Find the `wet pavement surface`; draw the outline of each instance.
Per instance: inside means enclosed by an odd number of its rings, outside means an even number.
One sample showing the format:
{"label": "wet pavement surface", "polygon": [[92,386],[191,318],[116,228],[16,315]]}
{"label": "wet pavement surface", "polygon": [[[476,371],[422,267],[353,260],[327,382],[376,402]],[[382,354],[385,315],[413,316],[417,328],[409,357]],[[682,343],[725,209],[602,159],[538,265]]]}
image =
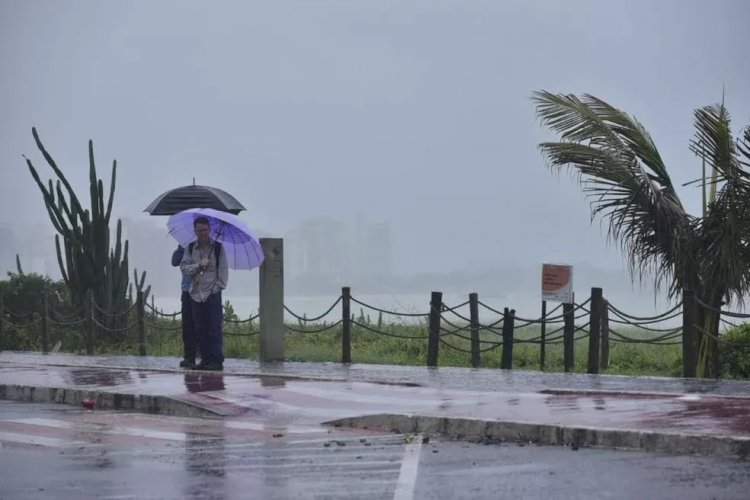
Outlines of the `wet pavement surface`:
{"label": "wet pavement surface", "polygon": [[[73,388],[84,390],[165,396],[193,405],[215,409],[224,415],[261,424],[274,424],[278,429],[320,425],[335,420],[366,415],[392,414],[463,418],[608,429],[686,433],[750,438],[750,397],[743,397],[749,383],[724,383],[713,381],[678,381],[702,389],[695,392],[630,393],[602,388],[612,386],[608,377],[583,377],[589,384],[577,383],[574,391],[569,385],[555,386],[553,378],[535,382],[523,391],[517,381],[513,391],[504,391],[508,384],[501,384],[492,391],[434,381],[451,378],[438,370],[416,370],[433,381],[429,384],[376,383],[322,376],[329,365],[307,367],[322,377],[318,379],[302,379],[301,370],[279,365],[261,375],[241,375],[237,369],[227,373],[167,370],[178,363],[175,358],[99,358],[76,356],[1,353],[0,358],[0,384]],[[485,370],[463,370],[465,378],[495,376],[499,381],[516,373]],[[637,390],[640,378],[615,377],[622,389]],[[647,379],[646,386],[664,388],[669,380],[660,379],[662,386],[653,386],[653,379]],[[393,367],[393,372],[404,378],[403,368]],[[108,368],[133,363],[133,368]],[[723,396],[731,391],[734,396]]]}
{"label": "wet pavement surface", "polygon": [[[548,389],[564,389],[586,391],[634,391],[750,396],[750,381],[740,381],[687,379],[660,377],[634,377],[630,376],[551,373],[517,370],[474,369],[449,367],[432,368],[413,366],[354,364],[349,366],[338,363],[307,363],[301,362],[261,363],[252,360],[226,359],[224,373],[344,380],[354,382],[372,382],[406,384],[448,389],[507,392],[532,392]],[[125,368],[176,371],[180,359],[173,357],[104,356],[80,356],[68,354],[49,354],[0,352],[0,363],[16,363],[34,366],[55,365]]]}
{"label": "wet pavement surface", "polygon": [[0,352],[0,386],[73,388],[81,391],[160,396],[216,411],[224,417],[180,417],[99,409],[85,410],[78,406],[0,401],[0,470],[4,471],[0,498],[196,498],[444,499],[517,498],[745,498],[750,484],[750,468],[746,459],[705,458],[565,447],[466,444],[385,432],[375,429],[350,429],[325,425],[332,420],[381,414],[419,415],[641,431],[750,439],[750,383],[461,369],[300,363],[263,364],[228,359],[225,373],[179,370],[177,358],[97,357]]}
{"label": "wet pavement surface", "polygon": [[272,425],[254,426],[248,422],[147,415],[113,411],[88,411],[64,405],[20,403],[0,401],[0,467],[3,477],[0,499],[153,498],[249,498],[274,499],[297,498],[352,498],[352,487],[356,484],[357,498],[393,498],[400,474],[402,460],[408,445],[404,436],[342,429],[313,428],[281,429]]}
{"label": "wet pavement surface", "polygon": [[243,419],[199,419],[138,414],[114,411],[90,411],[66,405],[21,403],[0,401],[0,469],[4,472],[0,497],[4,499],[217,499],[449,499],[542,498],[568,499],[631,498],[694,499],[711,498],[744,499],[750,485],[750,468],[745,460],[670,456],[647,453],[540,446],[482,445],[432,440],[425,442],[417,436],[388,435],[360,430],[309,428],[290,429],[283,434],[271,426],[260,428],[238,425]]}

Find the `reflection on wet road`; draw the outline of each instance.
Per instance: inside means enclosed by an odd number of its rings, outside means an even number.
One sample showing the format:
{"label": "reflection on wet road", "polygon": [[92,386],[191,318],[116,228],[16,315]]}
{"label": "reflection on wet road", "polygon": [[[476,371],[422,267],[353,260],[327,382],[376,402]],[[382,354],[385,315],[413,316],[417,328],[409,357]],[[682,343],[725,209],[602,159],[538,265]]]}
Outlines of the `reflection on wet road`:
{"label": "reflection on wet road", "polygon": [[[269,498],[352,498],[351,482],[357,483],[357,498],[393,498],[407,444],[404,436],[317,427],[273,428],[262,423],[154,416],[115,412],[91,412],[63,406],[0,402],[0,466],[5,471],[2,498],[49,498],[52,491],[55,498]],[[34,470],[18,470],[12,475],[6,475],[18,466],[14,458],[26,457],[35,464]]]}
{"label": "reflection on wet road", "polygon": [[101,411],[95,413],[71,406],[0,402],[0,464],[3,500],[157,499],[246,499],[279,500],[295,499],[474,500],[505,498],[633,499],[648,498],[683,500],[708,498],[745,499],[750,488],[750,471],[746,461],[695,457],[675,457],[656,454],[536,446],[482,445],[434,440],[425,443],[413,436],[377,434],[316,427],[288,429],[283,433],[263,423],[212,419],[165,417]]}

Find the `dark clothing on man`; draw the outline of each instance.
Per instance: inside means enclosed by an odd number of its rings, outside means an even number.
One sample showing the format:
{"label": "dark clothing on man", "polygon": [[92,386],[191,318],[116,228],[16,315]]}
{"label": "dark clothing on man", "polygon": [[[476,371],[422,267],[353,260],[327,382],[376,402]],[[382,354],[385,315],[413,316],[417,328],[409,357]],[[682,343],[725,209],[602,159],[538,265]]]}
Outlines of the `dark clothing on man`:
{"label": "dark clothing on man", "polygon": [[183,291],[181,295],[182,336],[184,351],[184,357],[185,361],[194,364],[197,356],[198,346],[198,337],[197,339],[194,323],[194,316],[192,308],[192,301],[189,292]]}
{"label": "dark clothing on man", "polygon": [[[192,307],[192,300],[189,292],[190,288],[191,280],[189,276],[183,276],[181,287],[182,291],[181,296],[181,312],[182,336],[184,357],[181,367],[189,368],[195,364],[198,350],[198,340],[195,329]],[[172,266],[179,266],[183,258],[185,249],[180,245],[172,254]]]}
{"label": "dark clothing on man", "polygon": [[[226,257],[219,243],[214,241],[200,246],[197,242],[189,245],[185,252],[180,265],[183,275],[191,278],[190,294],[194,326],[201,354],[201,362],[196,368],[223,370],[223,328],[222,291],[226,286],[228,279],[228,265]],[[208,266],[201,266],[201,261],[208,262]]]}
{"label": "dark clothing on man", "polygon": [[222,306],[222,295],[220,291],[217,293],[212,293],[205,302],[201,302],[193,301],[192,306],[194,323],[196,327],[196,331],[199,332],[198,339],[200,350],[202,354],[201,361],[201,365],[211,365],[221,367],[224,361],[223,350],[223,329]]}

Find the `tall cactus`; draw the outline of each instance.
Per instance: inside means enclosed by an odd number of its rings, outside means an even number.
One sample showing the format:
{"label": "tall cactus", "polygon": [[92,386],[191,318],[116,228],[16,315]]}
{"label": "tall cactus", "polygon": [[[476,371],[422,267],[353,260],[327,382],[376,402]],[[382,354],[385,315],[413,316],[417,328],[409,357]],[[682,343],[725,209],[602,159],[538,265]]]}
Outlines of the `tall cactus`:
{"label": "tall cactus", "polygon": [[125,318],[116,316],[127,308],[128,270],[128,241],[122,241],[122,224],[118,218],[116,229],[115,246],[111,250],[109,224],[112,210],[116,179],[116,159],[113,163],[109,195],[106,206],[102,179],[97,179],[92,140],[88,142],[91,209],[85,209],[65,176],[43,145],[34,127],[32,133],[38,148],[58,178],[55,184],[51,178],[47,186],[42,182],[37,171],[30,160],[24,156],[29,169],[42,194],[51,222],[56,230],[55,241],[58,261],[63,278],[70,290],[74,303],[82,307],[90,290],[96,305],[105,312],[96,311],[97,321],[112,331],[121,329],[125,322]]}

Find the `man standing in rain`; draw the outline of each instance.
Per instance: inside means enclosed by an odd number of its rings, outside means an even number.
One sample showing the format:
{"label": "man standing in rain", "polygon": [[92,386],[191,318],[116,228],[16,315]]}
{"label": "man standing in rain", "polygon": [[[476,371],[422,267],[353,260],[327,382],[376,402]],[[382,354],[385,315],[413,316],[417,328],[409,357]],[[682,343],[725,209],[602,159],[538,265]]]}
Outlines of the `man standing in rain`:
{"label": "man standing in rain", "polygon": [[220,243],[212,240],[210,236],[210,225],[207,217],[199,217],[194,220],[193,225],[197,241],[188,245],[180,264],[183,275],[191,278],[190,295],[195,331],[201,354],[201,362],[194,368],[206,370],[222,370],[224,358],[223,353],[223,333],[222,290],[226,288],[228,277],[228,264]]}

